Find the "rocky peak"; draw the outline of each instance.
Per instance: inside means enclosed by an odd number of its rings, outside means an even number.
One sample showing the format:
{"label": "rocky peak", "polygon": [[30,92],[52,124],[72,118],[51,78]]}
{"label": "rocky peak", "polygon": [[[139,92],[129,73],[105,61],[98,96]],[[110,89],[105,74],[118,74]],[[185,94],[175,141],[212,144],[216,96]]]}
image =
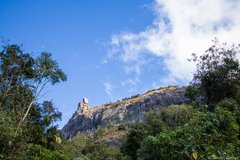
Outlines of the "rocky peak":
{"label": "rocky peak", "polygon": [[140,95],[140,94],[133,96],[129,98],[125,98],[119,101],[112,103],[103,104],[103,105],[92,108],[89,107],[87,98],[85,98],[79,103],[77,111],[73,115],[67,124],[62,128],[61,135],[62,138],[68,138],[72,137],[78,133],[82,133],[85,134],[96,130],[99,125],[104,128],[108,126],[109,124],[113,125],[117,125],[128,124],[132,122],[141,122],[143,119],[145,113],[151,110],[158,112],[160,112],[162,108],[175,104],[181,104],[191,102],[185,96],[185,91],[186,87],[169,86],[171,87],[162,88],[151,90],[145,93]]}
{"label": "rocky peak", "polygon": [[85,112],[89,111],[89,107],[88,100],[87,98],[83,98],[82,102],[79,103],[78,106],[77,112],[80,116],[80,114],[84,114]]}

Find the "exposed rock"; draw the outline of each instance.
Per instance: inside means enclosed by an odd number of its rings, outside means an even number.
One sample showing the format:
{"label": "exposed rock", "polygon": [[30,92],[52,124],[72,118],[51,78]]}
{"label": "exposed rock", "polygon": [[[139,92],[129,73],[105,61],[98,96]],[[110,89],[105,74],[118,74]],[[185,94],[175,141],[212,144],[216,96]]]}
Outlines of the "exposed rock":
{"label": "exposed rock", "polygon": [[112,103],[105,104],[91,109],[88,105],[88,101],[85,97],[83,100],[84,101],[79,103],[78,110],[74,113],[72,117],[69,121],[63,128],[61,132],[61,137],[65,139],[70,138],[74,136],[78,133],[82,133],[85,134],[94,131],[99,126],[104,128],[111,124],[115,125],[128,124],[132,122],[137,122],[142,121],[145,113],[151,110],[155,110],[156,112],[160,112],[161,108],[169,106],[173,104],[178,104],[189,103],[189,99],[184,96],[185,91],[185,87],[175,87],[171,86],[166,88],[161,88],[149,91],[141,95],[132,96],[131,98],[124,98],[123,100]]}

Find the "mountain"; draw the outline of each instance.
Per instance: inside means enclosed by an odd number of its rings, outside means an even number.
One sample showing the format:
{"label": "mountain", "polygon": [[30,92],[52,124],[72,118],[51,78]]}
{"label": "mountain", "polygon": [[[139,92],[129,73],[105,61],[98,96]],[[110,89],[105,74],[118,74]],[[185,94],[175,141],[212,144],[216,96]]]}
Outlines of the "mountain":
{"label": "mountain", "polygon": [[105,128],[109,125],[127,125],[132,122],[141,122],[145,113],[151,110],[158,112],[160,112],[162,108],[175,104],[180,104],[189,103],[190,101],[185,97],[185,93],[186,87],[170,86],[168,87],[151,90],[145,93],[140,95],[140,94],[133,96],[129,98],[125,98],[118,102],[104,104],[100,106],[97,106],[93,108],[89,107],[87,98],[84,98],[82,102],[79,103],[77,111],[73,115],[67,124],[62,128],[61,133],[61,138],[65,139],[70,138],[74,136],[78,133],[86,134],[92,132],[96,130],[98,126]]}

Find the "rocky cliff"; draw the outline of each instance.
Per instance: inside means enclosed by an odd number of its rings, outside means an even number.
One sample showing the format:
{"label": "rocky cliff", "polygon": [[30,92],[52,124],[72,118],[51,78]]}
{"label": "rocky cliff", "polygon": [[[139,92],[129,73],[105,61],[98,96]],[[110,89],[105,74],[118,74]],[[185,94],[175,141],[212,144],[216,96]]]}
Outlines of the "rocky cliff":
{"label": "rocky cliff", "polygon": [[65,139],[72,137],[78,133],[82,133],[85,134],[94,131],[99,126],[105,128],[110,124],[114,125],[127,124],[134,122],[142,121],[145,113],[151,110],[155,110],[156,112],[160,112],[161,108],[166,107],[173,104],[178,104],[189,103],[189,101],[184,95],[185,91],[185,87],[178,87],[170,86],[172,87],[161,88],[149,91],[141,95],[136,95],[129,98],[125,98],[119,101],[113,103],[109,103],[99,106],[92,108],[88,107],[88,101],[85,97],[83,100],[84,101],[79,103],[77,111],[73,115],[69,121],[62,129],[61,133],[61,137]]}

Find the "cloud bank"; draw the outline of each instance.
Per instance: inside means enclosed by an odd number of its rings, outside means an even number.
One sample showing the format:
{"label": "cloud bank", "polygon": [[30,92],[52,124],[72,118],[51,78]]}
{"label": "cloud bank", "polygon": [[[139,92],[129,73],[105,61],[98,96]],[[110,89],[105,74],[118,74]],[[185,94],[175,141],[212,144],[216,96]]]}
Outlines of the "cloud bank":
{"label": "cloud bank", "polygon": [[[137,75],[140,75],[143,68],[148,65],[146,58],[146,55],[162,59],[163,67],[167,70],[167,74],[161,81],[162,84],[176,84],[179,82],[189,82],[192,78],[192,74],[194,71],[194,65],[186,60],[191,58],[191,53],[202,54],[212,44],[211,41],[216,37],[220,42],[235,43],[240,43],[240,0],[155,0],[152,7],[155,15],[154,21],[142,31],[138,33],[127,32],[111,36],[110,48],[108,56],[108,60],[117,59],[124,63],[126,73],[133,72]],[[109,95],[111,91],[111,87],[104,85]]]}

